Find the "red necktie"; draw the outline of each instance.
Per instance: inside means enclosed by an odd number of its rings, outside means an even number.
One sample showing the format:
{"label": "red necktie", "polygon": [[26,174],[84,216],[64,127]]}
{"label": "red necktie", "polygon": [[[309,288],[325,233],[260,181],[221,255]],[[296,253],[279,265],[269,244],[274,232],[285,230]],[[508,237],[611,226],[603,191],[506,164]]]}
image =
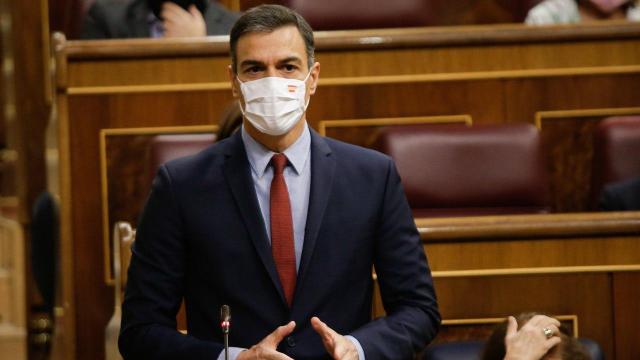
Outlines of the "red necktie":
{"label": "red necktie", "polygon": [[272,253],[287,302],[291,306],[296,283],[296,261],[295,257],[293,232],[292,215],[288,191],[283,172],[287,162],[287,157],[283,154],[275,154],[272,158],[272,164],[274,168],[274,174],[271,185],[270,194],[270,211],[271,239]]}

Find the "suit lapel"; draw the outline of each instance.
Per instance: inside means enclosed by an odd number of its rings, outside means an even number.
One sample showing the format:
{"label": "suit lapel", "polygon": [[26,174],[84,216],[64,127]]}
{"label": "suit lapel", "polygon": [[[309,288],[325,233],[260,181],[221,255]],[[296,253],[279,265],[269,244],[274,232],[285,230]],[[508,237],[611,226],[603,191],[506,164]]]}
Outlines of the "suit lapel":
{"label": "suit lapel", "polygon": [[286,306],[286,301],[282,287],[280,283],[263,222],[261,213],[255,193],[250,167],[239,130],[227,144],[226,154],[227,158],[224,168],[224,175],[228,185],[230,188],[245,225],[258,254],[280,296],[281,299]]}
{"label": "suit lapel", "polygon": [[299,268],[296,289],[296,294],[302,288],[301,284],[304,280],[315,246],[319,230],[321,226],[334,179],[335,165],[335,158],[332,156],[331,151],[324,138],[317,134],[314,130],[310,129],[311,135],[311,180],[308,212],[307,217],[301,263]]}

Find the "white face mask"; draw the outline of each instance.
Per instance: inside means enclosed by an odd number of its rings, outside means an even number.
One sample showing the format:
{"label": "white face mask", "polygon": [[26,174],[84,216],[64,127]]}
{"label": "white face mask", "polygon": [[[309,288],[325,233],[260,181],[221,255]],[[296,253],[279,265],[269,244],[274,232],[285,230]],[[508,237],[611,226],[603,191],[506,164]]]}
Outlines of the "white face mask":
{"label": "white face mask", "polygon": [[245,105],[244,109],[240,106],[241,111],[247,120],[259,131],[266,134],[277,136],[287,133],[300,119],[306,110],[309,102],[305,100],[306,94],[306,81],[309,77],[310,71],[304,80],[290,79],[278,77],[267,77],[251,81],[243,82],[238,79],[243,96]]}

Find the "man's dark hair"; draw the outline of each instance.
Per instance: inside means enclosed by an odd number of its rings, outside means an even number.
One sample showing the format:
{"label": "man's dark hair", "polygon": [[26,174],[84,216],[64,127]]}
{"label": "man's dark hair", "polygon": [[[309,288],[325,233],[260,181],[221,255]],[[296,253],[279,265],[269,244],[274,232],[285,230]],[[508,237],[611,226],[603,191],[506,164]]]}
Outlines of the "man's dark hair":
{"label": "man's dark hair", "polygon": [[260,5],[246,11],[236,22],[230,32],[230,51],[233,71],[237,73],[236,53],[237,43],[240,37],[247,33],[256,32],[260,32],[269,33],[281,27],[292,25],[296,27],[300,33],[305,43],[307,59],[307,64],[310,69],[314,62],[314,39],[313,32],[310,26],[303,17],[291,9],[278,5]]}

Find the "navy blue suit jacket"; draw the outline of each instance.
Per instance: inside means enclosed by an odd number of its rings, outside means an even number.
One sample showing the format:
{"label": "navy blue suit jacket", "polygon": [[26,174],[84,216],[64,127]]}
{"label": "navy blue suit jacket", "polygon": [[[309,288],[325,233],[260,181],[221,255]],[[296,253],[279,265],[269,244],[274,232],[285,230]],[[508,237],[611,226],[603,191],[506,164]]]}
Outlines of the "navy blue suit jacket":
{"label": "navy blue suit jacket", "polygon": [[[138,227],[126,290],[119,346],[124,358],[183,359],[214,359],[222,350],[219,311],[222,304],[230,304],[232,315],[230,346],[248,347],[257,343],[279,326],[293,319],[297,325],[292,335],[278,349],[296,359],[328,359],[320,338],[310,325],[310,317],[317,316],[339,333],[355,335],[363,347],[367,359],[409,359],[436,335],[440,319],[430,272],[413,219],[394,164],[389,157],[373,151],[321,137],[311,129],[311,188],[303,251],[292,308],[288,308],[277,274],[254,188],[245,149],[239,133],[193,156],[169,162],[159,169]],[[371,320],[372,285],[371,270],[375,264],[387,317]],[[184,296],[186,304],[188,335],[177,333],[175,317]]]}

